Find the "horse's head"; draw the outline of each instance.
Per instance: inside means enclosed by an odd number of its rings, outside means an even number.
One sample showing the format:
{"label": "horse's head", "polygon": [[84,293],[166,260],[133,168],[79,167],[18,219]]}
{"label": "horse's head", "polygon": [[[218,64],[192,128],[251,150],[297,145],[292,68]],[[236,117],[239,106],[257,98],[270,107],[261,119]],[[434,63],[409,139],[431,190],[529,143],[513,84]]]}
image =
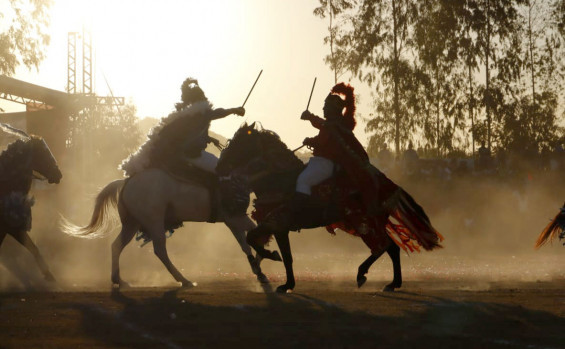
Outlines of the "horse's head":
{"label": "horse's head", "polygon": [[287,147],[280,139],[278,135],[271,131],[263,129],[256,129],[255,123],[249,125],[245,124],[236,132],[234,136],[229,142],[227,147],[223,150],[216,168],[216,172],[221,176],[227,176],[231,174],[247,176],[251,182],[266,174],[285,171],[291,168],[297,168],[305,165],[301,162]]}
{"label": "horse's head", "polygon": [[62,174],[53,155],[48,146],[43,138],[35,136],[31,136],[30,140],[28,141],[30,148],[31,169],[46,178],[49,183],[59,183],[62,177]]}
{"label": "horse's head", "polygon": [[221,176],[228,176],[233,170],[241,168],[249,163],[253,159],[257,158],[261,153],[261,138],[260,131],[255,128],[255,122],[249,125],[246,123],[239,128],[229,142],[227,147],[222,151],[215,171]]}

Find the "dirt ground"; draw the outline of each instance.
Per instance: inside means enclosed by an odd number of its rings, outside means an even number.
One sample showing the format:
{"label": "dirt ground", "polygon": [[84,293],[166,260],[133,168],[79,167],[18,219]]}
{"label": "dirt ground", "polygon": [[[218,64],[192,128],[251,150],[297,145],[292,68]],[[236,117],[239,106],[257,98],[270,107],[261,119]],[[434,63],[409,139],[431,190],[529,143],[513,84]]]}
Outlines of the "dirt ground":
{"label": "dirt ground", "polygon": [[[39,292],[9,292],[0,294],[0,347],[5,348],[316,348],[382,348],[395,347],[420,348],[565,348],[565,279],[546,281],[520,282],[502,281],[485,283],[478,289],[474,281],[433,280],[406,282],[401,291],[387,294],[376,290],[385,284],[381,281],[370,281],[359,291],[352,280],[299,280],[299,284],[293,294],[275,294],[269,286],[262,288],[250,277],[244,278],[202,279],[197,287],[190,289],[171,287],[134,288],[121,291],[111,289]],[[281,282],[280,278],[274,278],[273,286]]]}
{"label": "dirt ground", "polygon": [[[57,290],[46,288],[30,255],[11,238],[6,238],[0,250],[0,348],[341,348],[565,348],[565,247],[559,242],[534,251],[533,246],[540,231],[558,210],[565,195],[565,185],[529,184],[519,191],[507,186],[473,183],[442,190],[440,199],[433,187],[407,188],[426,209],[435,226],[446,238],[441,250],[401,255],[404,284],[400,291],[386,294],[380,291],[392,278],[391,260],[385,256],[375,263],[368,274],[368,282],[359,290],[355,284],[357,267],[370,253],[361,240],[344,234],[330,235],[323,229],[290,233],[297,283],[294,293],[280,295],[261,287],[252,276],[247,260],[228,229],[220,224],[186,223],[167,243],[170,258],[183,274],[199,285],[192,289],[178,289],[150,246],[140,248],[140,241],[132,241],[120,258],[121,276],[136,287],[118,292],[110,288],[110,247],[116,232],[99,239],[87,240],[63,235],[53,218],[59,214],[38,196],[31,235],[59,282]],[[284,281],[283,264],[266,261],[261,265],[275,287]],[[66,213],[73,221],[85,223],[90,214],[92,197],[82,203],[73,203],[73,207],[85,208],[85,215]]]}

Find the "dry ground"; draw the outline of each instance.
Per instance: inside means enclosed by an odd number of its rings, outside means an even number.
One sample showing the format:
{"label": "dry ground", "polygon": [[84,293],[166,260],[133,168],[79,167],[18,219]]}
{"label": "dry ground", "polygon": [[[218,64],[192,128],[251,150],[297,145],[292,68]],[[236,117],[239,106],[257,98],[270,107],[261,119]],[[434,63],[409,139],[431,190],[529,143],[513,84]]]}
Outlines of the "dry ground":
{"label": "dry ground", "polygon": [[402,291],[391,293],[376,292],[385,282],[370,280],[361,290],[357,290],[352,280],[321,279],[317,280],[299,280],[299,285],[293,294],[274,294],[268,287],[263,289],[250,277],[200,279],[198,287],[189,290],[170,287],[134,288],[120,292],[110,289],[39,292],[5,292],[0,295],[0,348],[304,348],[385,348],[390,347],[429,348],[565,348],[565,279],[524,282],[501,281],[481,283],[481,288],[472,280],[447,281],[443,279],[406,282]]}

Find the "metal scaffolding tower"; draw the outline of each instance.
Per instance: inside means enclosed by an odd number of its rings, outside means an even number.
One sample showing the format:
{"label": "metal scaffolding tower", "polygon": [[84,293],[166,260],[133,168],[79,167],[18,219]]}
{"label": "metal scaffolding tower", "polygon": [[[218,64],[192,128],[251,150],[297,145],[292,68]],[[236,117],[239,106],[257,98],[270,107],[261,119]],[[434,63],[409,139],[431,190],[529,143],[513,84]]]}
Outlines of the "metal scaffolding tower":
{"label": "metal scaffolding tower", "polygon": [[[96,96],[94,92],[93,83],[93,57],[92,35],[84,29],[81,36],[76,32],[68,32],[68,45],[67,92],[70,94],[77,94],[77,92],[85,96],[91,97],[93,105],[121,106],[125,104],[125,97],[103,96]],[[82,40],[82,87],[81,91],[77,91],[77,40]]]}
{"label": "metal scaffolding tower", "polygon": [[92,38],[90,32],[83,30],[82,37],[82,51],[83,55],[82,60],[83,65],[82,78],[82,93],[88,95],[93,93],[92,66]]}
{"label": "metal scaffolding tower", "polygon": [[67,77],[68,75],[67,84],[67,93],[72,94],[76,94],[76,50],[77,34],[79,33],[73,32],[68,32],[68,62]]}

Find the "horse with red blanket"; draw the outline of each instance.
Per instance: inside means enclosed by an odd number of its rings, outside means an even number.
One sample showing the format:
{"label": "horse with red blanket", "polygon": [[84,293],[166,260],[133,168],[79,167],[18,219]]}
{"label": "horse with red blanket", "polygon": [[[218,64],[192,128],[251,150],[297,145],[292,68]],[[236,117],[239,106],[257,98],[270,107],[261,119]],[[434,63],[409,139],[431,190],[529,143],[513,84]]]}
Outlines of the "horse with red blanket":
{"label": "horse with red blanket", "polygon": [[[372,252],[371,256],[360,265],[356,281],[360,287],[365,281],[368,268],[386,251],[393,261],[394,280],[384,288],[388,291],[401,287],[400,248],[409,251],[430,250],[440,246],[439,242],[443,239],[432,226],[424,211],[412,197],[369,163],[367,158],[354,157],[348,160],[353,166],[349,167],[345,162],[336,167],[335,174],[312,189],[312,198],[297,206],[296,183],[305,166],[274,132],[267,130],[257,130],[254,124],[245,124],[238,130],[221,155],[216,170],[220,176],[245,177],[256,196],[254,216],[258,223],[258,227],[247,234],[247,242],[263,257],[280,261],[280,255],[263,248],[273,234],[281,251],[288,281],[277,288],[277,292],[285,292],[296,287],[292,265],[292,257],[288,235],[289,231],[325,226],[332,234],[338,228],[363,239]],[[359,183],[371,184],[372,195],[363,192]],[[344,145],[342,152],[349,152],[346,139],[336,141]],[[361,169],[367,172],[357,177],[351,175]]]}

